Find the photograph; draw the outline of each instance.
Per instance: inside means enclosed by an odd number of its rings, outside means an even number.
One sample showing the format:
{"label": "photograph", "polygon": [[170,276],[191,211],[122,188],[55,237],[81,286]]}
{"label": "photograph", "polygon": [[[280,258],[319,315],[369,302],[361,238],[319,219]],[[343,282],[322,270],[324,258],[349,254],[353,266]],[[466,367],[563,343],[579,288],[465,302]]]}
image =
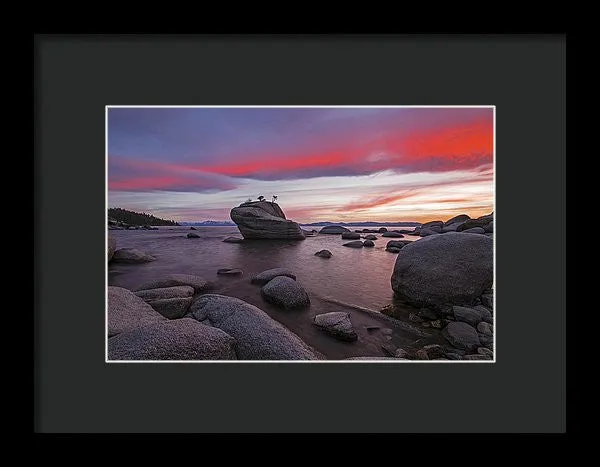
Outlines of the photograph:
{"label": "photograph", "polygon": [[106,252],[105,275],[105,363],[334,363],[341,364],[496,363],[495,257],[495,211],[496,106],[487,105],[335,105],[291,106],[105,105]]}

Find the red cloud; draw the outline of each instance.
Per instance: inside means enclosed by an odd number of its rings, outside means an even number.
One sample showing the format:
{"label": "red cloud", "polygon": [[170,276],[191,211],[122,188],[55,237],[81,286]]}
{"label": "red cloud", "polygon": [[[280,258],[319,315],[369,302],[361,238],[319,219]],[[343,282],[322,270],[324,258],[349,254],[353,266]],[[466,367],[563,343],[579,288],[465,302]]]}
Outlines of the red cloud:
{"label": "red cloud", "polygon": [[[401,130],[367,141],[338,144],[334,150],[289,154],[260,154],[252,156],[251,161],[247,156],[243,156],[236,161],[200,167],[196,166],[187,168],[228,176],[262,179],[287,178],[291,176],[354,175],[367,174],[389,169],[406,172],[467,170],[491,164],[493,156],[493,130],[491,117],[480,120],[448,126],[432,128],[408,133]],[[326,141],[321,141],[329,146]]]}

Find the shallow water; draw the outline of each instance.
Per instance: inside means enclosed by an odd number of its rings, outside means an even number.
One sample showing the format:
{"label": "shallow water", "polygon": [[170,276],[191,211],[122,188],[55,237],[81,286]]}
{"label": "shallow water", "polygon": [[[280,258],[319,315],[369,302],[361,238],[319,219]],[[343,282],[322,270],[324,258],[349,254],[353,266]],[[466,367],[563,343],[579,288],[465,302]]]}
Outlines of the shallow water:
{"label": "shallow water", "polygon": [[[195,232],[202,238],[187,238],[190,227],[161,227],[157,230],[110,230],[119,248],[135,248],[156,257],[156,261],[142,264],[109,264],[108,269],[108,285],[134,289],[146,282],[174,273],[201,275],[215,284],[210,292],[238,297],[257,306],[285,325],[329,358],[336,359],[354,356],[384,356],[381,345],[390,344],[412,348],[417,340],[422,343],[423,337],[396,325],[387,317],[365,312],[360,308],[376,311],[391,303],[393,295],[390,280],[397,255],[384,250],[387,242],[394,239],[376,234],[375,247],[357,249],[341,246],[351,240],[342,240],[341,235],[319,235],[299,241],[271,240],[248,241],[240,244],[224,243],[223,239],[232,235],[241,237],[237,227],[196,227]],[[296,274],[298,282],[304,286],[311,298],[311,307],[305,310],[283,311],[265,302],[260,295],[260,287],[250,284],[250,276],[264,270],[278,267],[288,268]],[[331,311],[348,311],[359,336],[358,342],[348,343],[337,341],[312,324],[312,318],[317,314]],[[218,276],[217,270],[224,267],[242,268],[243,276]],[[313,255],[321,249],[329,249],[334,255],[327,260]],[[366,326],[381,326],[377,331],[367,331]],[[420,237],[405,235],[405,240],[416,240]]]}

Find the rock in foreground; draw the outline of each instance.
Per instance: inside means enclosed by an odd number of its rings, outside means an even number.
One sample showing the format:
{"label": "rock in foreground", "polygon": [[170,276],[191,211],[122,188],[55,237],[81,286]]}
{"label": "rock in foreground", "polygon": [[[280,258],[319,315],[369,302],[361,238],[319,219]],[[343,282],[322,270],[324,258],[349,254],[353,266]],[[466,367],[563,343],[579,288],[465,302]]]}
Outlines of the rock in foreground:
{"label": "rock in foreground", "polygon": [[170,298],[154,300],[148,300],[147,303],[155,310],[168,319],[175,319],[183,317],[187,311],[193,299],[192,297],[173,297],[175,298]]}
{"label": "rock in foreground", "polygon": [[145,325],[153,324],[168,320],[157,312],[148,304],[142,299],[129,290],[120,287],[108,286],[108,300],[107,318],[108,336],[110,337],[136,328]]}
{"label": "rock in foreground", "polygon": [[482,346],[476,329],[464,322],[450,322],[442,332],[442,334],[450,344],[459,349],[470,351]]}
{"label": "rock in foreground", "polygon": [[417,306],[437,308],[447,304],[471,304],[487,289],[493,284],[493,240],[485,235],[450,232],[445,234],[426,237],[403,247],[398,254],[391,280],[392,287],[397,297]]}
{"label": "rock in foreground", "polygon": [[135,295],[147,301],[154,300],[159,300],[163,299],[176,298],[191,297],[194,293],[193,287],[189,286],[175,286],[171,287],[167,287],[145,290],[139,290],[135,292]]}
{"label": "rock in foreground", "polygon": [[308,294],[304,288],[295,280],[286,276],[277,276],[264,285],[261,290],[261,294],[265,300],[282,308],[289,309],[305,308],[310,306],[310,299]]}
{"label": "rock in foreground", "polygon": [[108,360],[236,360],[235,345],[234,339],[222,330],[202,324],[193,319],[186,318],[147,325],[122,333],[108,340]]}
{"label": "rock in foreground", "polygon": [[251,283],[261,285],[263,285],[270,281],[276,277],[280,276],[284,276],[289,277],[295,280],[296,278],[294,273],[288,269],[284,268],[272,268],[264,271],[256,275],[251,278]]}
{"label": "rock in foreground", "polygon": [[265,201],[256,201],[252,202],[243,203],[239,206],[232,209],[230,215],[231,219],[236,223],[244,239],[274,239],[303,240],[305,236],[300,226],[295,222],[286,219],[285,215],[278,204]]}
{"label": "rock in foreground", "polygon": [[350,319],[349,313],[345,312],[329,312],[331,313],[320,314],[315,316],[313,323],[338,339],[345,341],[355,341],[358,337]]}
{"label": "rock in foreground", "polygon": [[143,284],[143,285],[134,289],[137,291],[169,287],[178,286],[191,286],[197,292],[201,292],[207,289],[210,285],[210,283],[200,276],[185,274],[169,274],[163,278]]}
{"label": "rock in foreground", "polygon": [[208,320],[212,325],[224,331],[236,340],[236,351],[238,359],[247,360],[319,360],[325,358],[309,346],[295,334],[260,309],[240,299],[216,294],[207,294],[201,296],[190,308],[191,316],[200,321]]}

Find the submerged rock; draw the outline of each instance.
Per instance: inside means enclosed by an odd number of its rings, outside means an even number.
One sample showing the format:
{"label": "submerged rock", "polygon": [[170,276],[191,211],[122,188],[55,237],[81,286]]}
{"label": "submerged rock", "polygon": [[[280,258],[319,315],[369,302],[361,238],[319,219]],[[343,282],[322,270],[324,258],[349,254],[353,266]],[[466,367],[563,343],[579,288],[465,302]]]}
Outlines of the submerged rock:
{"label": "submerged rock", "polygon": [[374,247],[375,245],[375,243],[371,240],[364,240],[363,245],[365,247]]}
{"label": "submerged rock", "polygon": [[124,332],[108,340],[108,360],[233,360],[237,359],[234,339],[222,330],[202,324],[190,318],[184,318],[176,320],[150,324]]}
{"label": "submerged rock", "polygon": [[355,232],[343,232],[341,238],[344,239],[358,239],[360,238],[360,234]]}
{"label": "submerged rock", "polygon": [[267,283],[276,277],[280,276],[284,276],[289,277],[295,280],[296,276],[293,272],[288,269],[284,268],[272,268],[255,275],[251,279],[251,283],[259,285],[263,285]]}
{"label": "submerged rock", "polygon": [[154,261],[157,259],[150,255],[148,255],[139,250],[132,248],[123,248],[115,251],[112,260],[113,262],[128,263],[142,263]]}
{"label": "submerged rock", "polygon": [[187,237],[188,238],[200,238],[200,235],[194,232],[190,232],[186,235]]}
{"label": "submerged rock", "polygon": [[332,257],[332,253],[328,250],[321,250],[317,252],[316,251],[315,255],[323,258],[330,258]]}
{"label": "submerged rock", "polygon": [[243,273],[244,272],[240,269],[236,268],[222,268],[217,270],[217,274],[220,275],[242,275]]}
{"label": "submerged rock", "polygon": [[331,226],[326,226],[322,228],[319,232],[319,234],[342,234],[346,232],[350,232],[350,230],[342,226],[330,225]]}
{"label": "submerged rock", "polygon": [[353,341],[357,340],[358,336],[352,324],[349,313],[345,312],[332,312],[316,315],[313,320],[313,323],[338,339],[345,341]]}
{"label": "submerged rock", "polygon": [[398,253],[402,250],[400,248],[391,246],[387,246],[389,247],[386,247],[386,251],[393,253]]}
{"label": "submerged rock", "polygon": [[277,203],[265,201],[256,201],[243,203],[239,206],[232,209],[230,213],[231,219],[235,222],[244,238],[245,239],[278,239],[301,240],[306,238],[299,224],[290,220],[286,219],[285,215]]}
{"label": "submerged rock", "polygon": [[377,240],[378,237],[375,235],[370,234],[370,235],[365,236],[364,238],[367,240]]}
{"label": "submerged rock", "polygon": [[282,308],[287,309],[305,308],[310,306],[310,299],[308,294],[304,288],[295,280],[286,276],[277,276],[265,284],[261,290],[261,294],[265,300]]}
{"label": "submerged rock", "polygon": [[319,360],[324,358],[321,354],[314,350],[294,333],[272,318],[262,310],[240,299],[216,294],[204,294],[190,307],[191,316],[200,321],[209,320],[212,325],[224,331],[236,340],[236,352],[239,359],[246,360]]}
{"label": "submerged rock", "polygon": [[486,236],[475,234],[450,232],[446,234],[426,237],[403,247],[398,254],[391,279],[391,285],[397,297],[417,306],[439,308],[447,304],[471,304],[480,296],[483,291],[491,286],[493,281],[493,241]]}
{"label": "submerged rock", "polygon": [[229,236],[223,240],[223,242],[230,243],[243,243],[245,239],[241,238],[232,236]]}

